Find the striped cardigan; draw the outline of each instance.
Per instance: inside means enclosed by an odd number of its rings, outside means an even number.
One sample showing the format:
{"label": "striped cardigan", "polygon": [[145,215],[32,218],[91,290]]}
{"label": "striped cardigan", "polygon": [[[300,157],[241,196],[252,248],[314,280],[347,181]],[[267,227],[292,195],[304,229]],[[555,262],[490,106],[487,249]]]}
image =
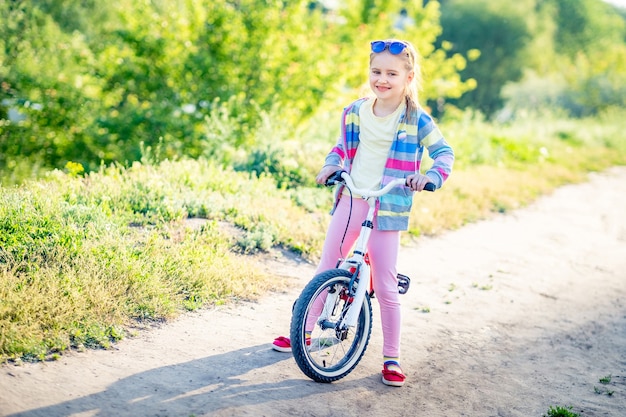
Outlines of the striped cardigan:
{"label": "striped cardigan", "polygon": [[[391,146],[381,182],[381,188],[393,180],[399,178],[405,178],[409,175],[419,172],[424,149],[428,149],[428,154],[434,161],[432,167],[425,173],[437,188],[441,187],[451,172],[454,160],[454,153],[431,117],[419,107],[416,112],[409,114],[405,111],[400,117],[396,134]],[[330,151],[325,160],[325,165],[338,165],[349,173],[359,144],[359,108],[367,98],[363,98],[354,102],[343,110],[342,134],[334,148]],[[379,198],[376,208],[378,230],[407,230],[414,192],[405,186],[392,189],[389,193]],[[331,213],[333,213],[342,194],[341,186],[336,193],[335,203]]]}

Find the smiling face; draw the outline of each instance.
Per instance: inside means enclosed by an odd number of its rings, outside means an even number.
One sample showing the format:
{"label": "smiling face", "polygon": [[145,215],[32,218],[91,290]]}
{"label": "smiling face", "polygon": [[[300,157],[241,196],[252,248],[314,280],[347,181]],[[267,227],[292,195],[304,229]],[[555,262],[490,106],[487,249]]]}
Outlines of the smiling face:
{"label": "smiling face", "polygon": [[411,70],[407,69],[406,60],[398,55],[392,55],[386,50],[382,52],[373,54],[370,64],[369,79],[370,88],[374,93],[379,101],[386,106],[396,108],[405,97],[407,87],[413,78],[414,74]]}

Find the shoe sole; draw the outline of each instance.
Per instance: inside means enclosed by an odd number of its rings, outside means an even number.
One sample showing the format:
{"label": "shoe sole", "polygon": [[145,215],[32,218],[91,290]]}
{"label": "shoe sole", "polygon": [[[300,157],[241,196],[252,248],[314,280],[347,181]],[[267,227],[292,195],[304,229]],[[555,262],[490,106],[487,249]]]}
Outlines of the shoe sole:
{"label": "shoe sole", "polygon": [[384,384],[388,386],[398,387],[402,387],[404,385],[404,381],[394,381],[388,380],[383,377],[382,380],[383,384]]}
{"label": "shoe sole", "polygon": [[274,345],[272,345],[272,349],[279,352],[287,353],[291,353],[292,351],[291,347],[282,347]]}

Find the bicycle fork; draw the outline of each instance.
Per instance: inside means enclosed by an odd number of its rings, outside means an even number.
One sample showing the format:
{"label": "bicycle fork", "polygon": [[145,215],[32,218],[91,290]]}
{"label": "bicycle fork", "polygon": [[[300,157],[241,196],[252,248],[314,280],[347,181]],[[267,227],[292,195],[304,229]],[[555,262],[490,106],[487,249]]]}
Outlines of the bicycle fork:
{"label": "bicycle fork", "polygon": [[[347,292],[341,289],[332,288],[328,291],[322,312],[318,320],[318,324],[323,330],[334,329],[338,339],[343,340],[347,334],[349,329],[355,327],[358,321],[368,288],[368,283],[358,279],[361,277],[369,277],[370,271],[370,266],[363,262],[359,268],[354,270],[353,277],[350,281]],[[333,316],[338,312],[334,311],[337,306],[342,306],[344,310],[339,321],[333,321],[327,319]],[[344,303],[338,303],[340,298],[344,300]]]}

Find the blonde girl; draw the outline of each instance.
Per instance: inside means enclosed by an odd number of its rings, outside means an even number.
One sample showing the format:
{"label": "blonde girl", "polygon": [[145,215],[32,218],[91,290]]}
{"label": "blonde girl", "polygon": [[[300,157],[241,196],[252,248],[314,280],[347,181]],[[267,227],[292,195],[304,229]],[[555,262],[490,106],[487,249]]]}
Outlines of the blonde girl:
{"label": "blonde girl", "polygon": [[[418,104],[417,87],[420,76],[417,52],[409,41],[394,39],[371,41],[369,72],[369,86],[374,96],[356,100],[344,109],[342,116],[341,136],[326,158],[323,166],[316,177],[316,182],[323,185],[331,174],[342,169],[349,172],[357,188],[378,189],[397,178],[406,178],[407,187],[397,187],[379,199],[372,233],[368,248],[373,276],[373,285],[380,308],[383,337],[383,359],[382,382],[390,386],[403,386],[406,377],[400,366],[401,314],[396,267],[400,244],[400,232],[408,229],[409,215],[413,201],[413,193],[422,191],[429,181],[439,189],[451,172],[455,155],[430,115]],[[335,267],[337,261],[355,242],[368,209],[367,203],[361,199],[339,190],[331,211],[332,215],[316,274]],[[272,342],[275,350],[286,352],[291,351],[290,339],[280,336]],[[432,166],[423,174],[419,171],[425,148],[433,162]]]}

